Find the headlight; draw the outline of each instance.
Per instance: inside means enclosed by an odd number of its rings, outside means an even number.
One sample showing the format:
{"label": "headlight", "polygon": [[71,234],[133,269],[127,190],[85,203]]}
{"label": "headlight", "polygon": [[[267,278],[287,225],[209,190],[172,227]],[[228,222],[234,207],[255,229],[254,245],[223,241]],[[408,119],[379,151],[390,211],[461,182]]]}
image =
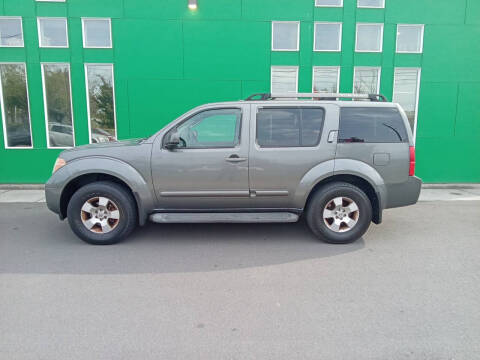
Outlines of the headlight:
{"label": "headlight", "polygon": [[61,158],[57,158],[53,169],[52,174],[54,173],[62,167],[66,165],[66,161],[65,160]]}

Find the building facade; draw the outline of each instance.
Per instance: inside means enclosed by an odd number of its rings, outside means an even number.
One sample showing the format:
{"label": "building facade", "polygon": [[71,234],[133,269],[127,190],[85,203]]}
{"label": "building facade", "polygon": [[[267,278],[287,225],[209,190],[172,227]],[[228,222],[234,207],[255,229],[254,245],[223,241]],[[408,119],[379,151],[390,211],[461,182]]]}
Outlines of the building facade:
{"label": "building facade", "polygon": [[48,179],[55,159],[62,149],[77,145],[151,135],[184,112],[202,103],[243,99],[254,93],[275,91],[380,93],[404,106],[416,139],[417,155],[417,174],[427,182],[480,182],[480,108],[477,104],[480,96],[480,0],[470,0],[144,0],[0,0],[0,91],[2,134],[0,138],[0,183],[42,183]]}

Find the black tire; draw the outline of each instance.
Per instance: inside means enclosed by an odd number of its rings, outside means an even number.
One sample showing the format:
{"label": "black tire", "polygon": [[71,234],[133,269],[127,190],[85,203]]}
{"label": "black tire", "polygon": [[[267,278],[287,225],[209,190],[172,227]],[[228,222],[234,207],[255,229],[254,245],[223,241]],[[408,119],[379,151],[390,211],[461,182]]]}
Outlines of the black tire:
{"label": "black tire", "polygon": [[[68,221],[72,230],[79,238],[88,243],[94,245],[109,245],[117,243],[126,237],[133,231],[137,224],[137,212],[135,200],[129,191],[122,186],[112,182],[104,181],[100,181],[85,185],[76,191],[71,198],[68,204],[67,211]],[[118,209],[119,213],[119,218],[118,223],[110,232],[102,233],[97,233],[90,230],[83,224],[81,213],[82,207],[86,201],[96,197],[105,197],[114,202]]]}
{"label": "black tire", "polygon": [[[325,185],[314,193],[307,206],[306,213],[306,220],[309,227],[314,234],[321,240],[328,243],[337,244],[345,244],[353,242],[362,237],[369,227],[372,219],[372,205],[366,194],[359,188],[351,184],[343,182],[336,182]],[[337,232],[330,229],[327,225],[322,213],[329,202],[338,197],[345,197],[354,201],[358,207],[358,215],[357,222],[350,230],[343,232]]]}

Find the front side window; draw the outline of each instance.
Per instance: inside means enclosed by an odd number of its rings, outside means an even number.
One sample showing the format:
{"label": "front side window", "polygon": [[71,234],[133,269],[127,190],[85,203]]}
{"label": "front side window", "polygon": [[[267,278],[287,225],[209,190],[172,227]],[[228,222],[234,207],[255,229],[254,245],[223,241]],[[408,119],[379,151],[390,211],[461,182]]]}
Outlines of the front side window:
{"label": "front side window", "polygon": [[320,7],[343,7],[343,0],[316,0],[315,2],[315,6]]}
{"label": "front side window", "polygon": [[298,73],[298,67],[290,66],[275,66],[271,68],[271,93],[297,93]]}
{"label": "front side window", "polygon": [[340,116],[338,140],[339,143],[394,143],[407,142],[408,138],[403,119],[400,114],[397,108],[389,107],[343,107],[340,112]]}
{"label": "front side window", "polygon": [[5,146],[8,148],[17,148],[32,147],[31,127],[26,71],[25,64],[9,63],[0,64],[1,96],[1,104],[4,132]]}
{"label": "front side window", "polygon": [[380,86],[380,68],[370,67],[356,67],[354,70],[354,75],[353,92],[356,94],[378,94]]}
{"label": "front side window", "polygon": [[315,23],[314,44],[314,51],[341,51],[342,25],[341,23]]}
{"label": "front side window", "polygon": [[396,49],[397,53],[422,53],[423,49],[423,43],[424,25],[398,25],[397,30],[397,45]]}
{"label": "front side window", "polygon": [[113,64],[86,64],[85,68],[88,97],[88,111],[90,130],[90,143],[99,143],[116,140],[115,102],[114,97],[114,89]]}
{"label": "front side window", "polygon": [[257,115],[257,144],[261,147],[312,147],[318,145],[323,125],[325,112],[323,108],[291,107],[277,107],[275,108],[259,108]]}
{"label": "front side window", "polygon": [[382,52],[383,42],[383,24],[373,24],[363,23],[361,24],[357,24],[356,35],[356,52]]}
{"label": "front side window", "polygon": [[112,48],[111,29],[111,23],[110,19],[95,19],[91,18],[87,19],[82,19],[83,35],[83,46],[86,48]]}
{"label": "front side window", "polygon": [[385,0],[358,0],[357,5],[360,8],[384,8],[385,6]]}
{"label": "front side window", "polygon": [[417,112],[418,93],[420,80],[420,69],[416,68],[396,68],[394,78],[393,102],[400,104],[406,113],[413,133],[414,131],[415,133]]}
{"label": "front side window", "polygon": [[67,18],[38,18],[38,27],[40,47],[55,47],[64,48],[68,47]]}
{"label": "front side window", "polygon": [[299,22],[272,22],[272,51],[299,51]]}
{"label": "front side window", "polygon": [[44,102],[47,127],[47,139],[48,147],[55,148],[64,148],[74,146],[74,134],[71,95],[70,74],[70,68],[69,64],[61,63],[47,63],[42,65],[42,70],[44,94]]}
{"label": "front side window", "polygon": [[193,116],[169,132],[166,137],[166,142],[174,133],[178,136],[180,140],[179,148],[232,148],[240,143],[240,135],[242,112],[240,109],[216,109],[203,111]]}
{"label": "front side window", "polygon": [[22,18],[18,17],[0,17],[0,47],[23,47],[24,45],[23,33],[22,22]]}
{"label": "front side window", "polygon": [[323,93],[337,93],[339,90],[339,83],[340,67],[314,67],[313,72],[313,92],[316,93],[318,92]]}

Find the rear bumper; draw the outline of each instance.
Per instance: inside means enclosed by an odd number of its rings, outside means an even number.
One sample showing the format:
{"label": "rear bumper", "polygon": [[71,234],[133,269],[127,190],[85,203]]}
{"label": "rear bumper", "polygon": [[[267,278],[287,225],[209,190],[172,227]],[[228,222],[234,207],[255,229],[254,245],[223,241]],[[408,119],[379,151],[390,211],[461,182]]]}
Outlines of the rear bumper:
{"label": "rear bumper", "polygon": [[406,182],[398,184],[387,185],[387,199],[386,208],[392,208],[412,205],[418,202],[420,194],[422,183],[421,179],[415,176],[413,176],[408,178]]}

